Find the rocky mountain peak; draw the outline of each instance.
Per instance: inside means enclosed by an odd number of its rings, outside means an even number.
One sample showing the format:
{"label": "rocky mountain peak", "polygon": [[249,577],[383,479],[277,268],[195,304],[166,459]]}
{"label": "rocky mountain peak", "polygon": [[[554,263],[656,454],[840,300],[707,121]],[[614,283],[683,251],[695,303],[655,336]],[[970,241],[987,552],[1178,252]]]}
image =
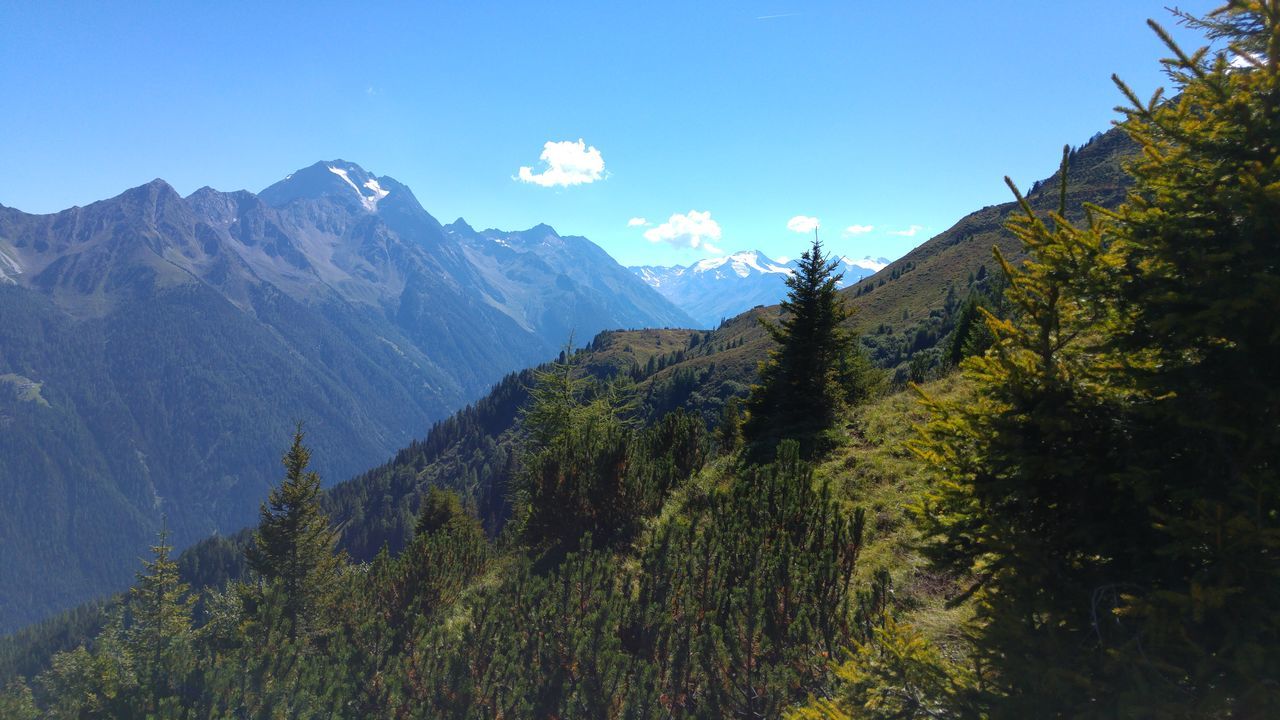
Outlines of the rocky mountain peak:
{"label": "rocky mountain peak", "polygon": [[299,199],[319,199],[329,197],[351,204],[356,204],[369,212],[377,212],[379,203],[402,185],[390,178],[376,176],[354,163],[339,159],[330,161],[321,161],[288,175],[282,180],[263,190],[259,195],[269,206],[280,207]]}

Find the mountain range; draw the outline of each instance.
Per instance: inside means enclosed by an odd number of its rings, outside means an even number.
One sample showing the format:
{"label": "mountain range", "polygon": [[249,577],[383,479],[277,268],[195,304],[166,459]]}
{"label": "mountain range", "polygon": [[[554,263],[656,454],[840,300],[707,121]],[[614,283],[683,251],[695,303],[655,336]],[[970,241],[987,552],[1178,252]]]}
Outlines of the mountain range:
{"label": "mountain range", "polygon": [[[780,301],[786,294],[785,280],[796,270],[798,259],[785,262],[770,259],[760,251],[742,251],[727,256],[705,259],[687,266],[634,266],[629,269],[666,298],[693,317],[701,328],[710,328],[757,305],[771,305]],[[837,271],[842,275],[837,286],[844,288],[883,269],[890,261],[884,258],[856,260],[848,257],[839,257]]]}
{"label": "mountain range", "polygon": [[693,320],[583,237],[563,237],[544,224],[522,232],[476,231],[460,220],[444,227],[398,182],[339,159],[303,168],[257,194],[201,188],[185,198],[159,179],[110,199],[44,216],[0,206],[0,494],[0,632],[125,584],[158,528],[166,525],[176,546],[248,524],[278,473],[278,459],[296,420],[304,422],[323,477],[337,481],[375,464],[484,391],[505,373],[552,357],[573,336],[586,340],[605,328],[691,326]]}

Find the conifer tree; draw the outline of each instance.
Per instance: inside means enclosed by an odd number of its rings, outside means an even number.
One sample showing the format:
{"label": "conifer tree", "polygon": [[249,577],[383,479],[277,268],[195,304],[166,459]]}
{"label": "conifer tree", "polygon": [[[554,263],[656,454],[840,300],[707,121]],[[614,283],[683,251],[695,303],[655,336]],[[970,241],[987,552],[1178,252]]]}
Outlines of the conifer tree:
{"label": "conifer tree", "polygon": [[514,479],[513,496],[522,533],[531,545],[574,544],[584,532],[601,525],[600,511],[608,510],[621,496],[621,461],[626,451],[625,427],[619,416],[620,404],[609,390],[580,375],[567,349],[560,360],[547,369],[537,371],[528,404],[521,409],[521,420],[525,435],[521,456],[522,469]]}
{"label": "conifer tree", "polygon": [[1243,62],[1204,50],[1187,55],[1153,22],[1175,56],[1166,63],[1181,92],[1175,100],[1142,102],[1121,85],[1132,105],[1122,126],[1145,150],[1130,167],[1135,188],[1122,208],[1076,228],[1056,214],[1047,224],[1020,197],[1025,213],[1011,228],[1026,245],[1031,260],[1017,270],[1004,262],[1012,318],[986,317],[997,343],[982,357],[964,361],[977,395],[963,403],[933,404],[934,416],[917,448],[945,480],[924,505],[935,540],[929,552],[944,568],[973,578],[979,618],[971,627],[979,656],[990,670],[984,708],[997,717],[1028,717],[1048,706],[1065,715],[1184,717],[1267,717],[1280,710],[1280,620],[1273,610],[1280,601],[1280,492],[1280,342],[1275,319],[1280,293],[1280,1],[1237,0],[1207,20]]}
{"label": "conifer tree", "polygon": [[1143,644],[1125,656],[1176,689],[1177,702],[1207,714],[1226,711],[1259,717],[1280,715],[1280,564],[1280,324],[1275,316],[1280,303],[1280,12],[1278,0],[1236,0],[1194,24],[1226,44],[1226,52],[1183,52],[1158,25],[1152,25],[1173,52],[1166,69],[1181,93],[1169,102],[1157,96],[1144,103],[1117,79],[1130,104],[1122,126],[1144,149],[1130,169],[1137,185],[1118,215],[1116,245],[1125,262],[1116,270],[1118,321],[1110,351],[1126,362],[1125,389],[1135,396],[1135,426],[1144,443],[1124,479],[1138,499],[1151,507],[1150,523],[1159,533],[1141,581],[1121,599],[1127,619],[1140,621]]}
{"label": "conifer tree", "polygon": [[730,454],[738,450],[742,442],[742,423],[740,407],[741,403],[739,397],[731,397],[725,403],[722,409],[720,419],[716,429],[716,438],[720,454]]}
{"label": "conifer tree", "polygon": [[848,401],[864,393],[869,367],[859,359],[854,337],[843,325],[850,315],[836,287],[843,274],[835,272],[839,262],[824,254],[815,234],[813,245],[802,254],[796,273],[787,278],[788,296],[780,305],[784,316],[779,325],[763,323],[777,345],[760,369],[760,383],[753,387],[743,432],[751,458],[756,461],[769,459],[781,438],[790,438],[799,441],[803,457],[811,457],[821,452],[833,442],[827,434]]}
{"label": "conifer tree", "polygon": [[272,490],[267,501],[260,509],[260,523],[246,552],[249,567],[260,581],[258,589],[268,598],[279,604],[280,616],[290,626],[289,636],[307,638],[323,628],[325,603],[337,584],[341,561],[334,551],[338,538],[320,504],[320,479],[314,471],[307,471],[311,452],[303,445],[304,434],[300,423],[295,430],[292,445],[282,459],[287,475],[280,486]]}
{"label": "conifer tree", "polygon": [[[1010,283],[1005,293],[1013,312],[1004,320],[979,307],[996,342],[986,354],[963,361],[976,386],[975,395],[941,405],[925,398],[934,416],[914,448],[929,465],[942,471],[944,481],[926,497],[924,523],[935,542],[926,550],[937,565],[956,576],[973,578],[964,597],[976,597],[975,655],[995,673],[985,684],[991,694],[979,701],[1001,717],[1033,716],[1048,704],[1068,715],[1085,713],[1106,677],[1091,606],[1094,590],[1132,575],[1125,561],[1130,547],[1144,544],[1142,510],[1116,489],[1115,473],[1123,467],[1122,437],[1114,421],[1123,415],[1118,396],[1107,391],[1106,368],[1096,363],[1098,335],[1091,331],[1101,319],[1087,290],[1090,276],[1116,264],[1104,241],[1101,217],[1078,229],[1063,218],[1063,206],[1046,223],[1010,183],[1023,209],[1008,226],[1023,243],[1030,258],[1015,270],[996,249],[996,259]],[[1069,150],[1064,147],[1062,173],[1064,197]]]}
{"label": "conifer tree", "polygon": [[15,678],[8,683],[0,694],[0,717],[6,718],[10,720],[37,720],[40,716],[40,712],[35,703],[34,697],[30,688],[22,678]]}
{"label": "conifer tree", "polygon": [[167,544],[168,530],[162,530],[156,545],[152,546],[153,559],[144,562],[144,570],[138,573],[137,582],[129,591],[129,625],[125,632],[125,639],[139,687],[139,709],[145,713],[158,713],[166,706],[172,708],[179,706],[181,699],[179,695],[187,675],[192,671],[194,662],[192,643],[192,611],[196,598],[190,594],[188,585],[180,580],[177,563],[168,556],[172,548]]}
{"label": "conifer tree", "polygon": [[456,492],[438,487],[431,487],[423,497],[415,526],[415,536],[431,534],[444,528],[457,519],[471,519],[464,509],[461,498]]}

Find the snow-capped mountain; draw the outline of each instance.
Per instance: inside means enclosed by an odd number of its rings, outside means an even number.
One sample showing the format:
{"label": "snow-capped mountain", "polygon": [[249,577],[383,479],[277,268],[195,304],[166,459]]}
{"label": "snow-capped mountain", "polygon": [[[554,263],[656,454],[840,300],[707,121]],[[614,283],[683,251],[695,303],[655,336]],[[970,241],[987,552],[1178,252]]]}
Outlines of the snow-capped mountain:
{"label": "snow-capped mountain", "polygon": [[[781,262],[771,259],[760,251],[743,251],[722,257],[705,259],[687,266],[633,266],[630,270],[705,327],[715,327],[721,319],[734,316],[757,305],[769,305],[780,301],[786,294],[785,279],[795,271],[798,261]],[[837,285],[843,288],[877,272],[890,262],[886,259],[840,257],[838,271],[844,275]]]}

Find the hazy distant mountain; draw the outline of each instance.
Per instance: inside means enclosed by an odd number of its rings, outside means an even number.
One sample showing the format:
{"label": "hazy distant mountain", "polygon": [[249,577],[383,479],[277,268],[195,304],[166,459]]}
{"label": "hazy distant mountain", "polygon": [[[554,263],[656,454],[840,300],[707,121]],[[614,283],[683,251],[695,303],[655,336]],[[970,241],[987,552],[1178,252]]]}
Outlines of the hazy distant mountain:
{"label": "hazy distant mountain", "polygon": [[480,285],[486,300],[522,326],[565,343],[572,333],[579,343],[588,341],[593,328],[693,327],[693,319],[646,285],[594,243],[580,236],[559,236],[553,228],[543,224],[525,231],[511,232],[492,229],[477,232],[461,219],[443,228],[448,237],[456,241],[482,281]]}
{"label": "hazy distant mountain", "polygon": [[[723,319],[732,317],[757,305],[772,305],[786,295],[785,279],[796,267],[798,261],[782,262],[772,260],[759,251],[744,251],[718,258],[709,258],[687,266],[636,266],[629,269],[665,297],[697,320],[700,327],[715,327]],[[842,289],[876,272],[888,264],[890,260],[866,258],[859,260],[841,256],[839,270],[844,274],[839,284]]]}
{"label": "hazy distant mountain", "polygon": [[691,325],[691,319],[583,238],[561,238],[545,225],[520,233],[464,232],[465,222],[443,228],[402,184],[339,160],[302,169],[258,194],[200,189],[184,199],[160,179],[103,201],[49,215],[32,215],[0,206],[0,497],[0,632],[126,583],[164,517],[177,544],[248,524],[273,481],[294,420],[306,421],[315,466],[328,481],[339,481],[384,459],[510,371],[550,358],[574,332],[580,343],[609,327]]}

